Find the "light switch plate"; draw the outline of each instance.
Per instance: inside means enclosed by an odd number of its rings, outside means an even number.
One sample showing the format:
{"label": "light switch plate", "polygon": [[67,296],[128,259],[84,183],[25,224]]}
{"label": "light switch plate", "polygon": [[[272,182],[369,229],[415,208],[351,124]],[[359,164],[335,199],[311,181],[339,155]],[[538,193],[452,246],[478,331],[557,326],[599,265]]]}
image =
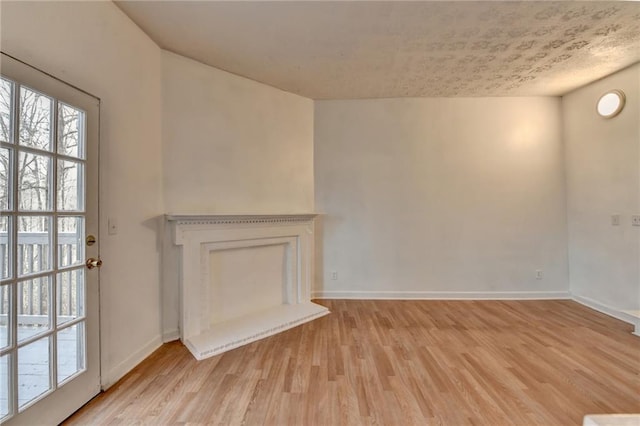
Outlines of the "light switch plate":
{"label": "light switch plate", "polygon": [[115,218],[111,217],[109,218],[108,219],[108,234],[111,235],[116,235],[118,232],[118,228],[117,221]]}
{"label": "light switch plate", "polygon": [[620,224],[620,216],[619,214],[615,214],[611,216],[611,225],[614,226],[619,226]]}

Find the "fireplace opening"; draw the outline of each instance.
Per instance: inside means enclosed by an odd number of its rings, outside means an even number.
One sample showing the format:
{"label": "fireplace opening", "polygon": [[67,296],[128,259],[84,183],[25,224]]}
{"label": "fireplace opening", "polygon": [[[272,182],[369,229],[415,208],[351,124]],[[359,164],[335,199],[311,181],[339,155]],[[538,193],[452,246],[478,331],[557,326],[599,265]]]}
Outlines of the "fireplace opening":
{"label": "fireplace opening", "polygon": [[253,313],[289,303],[288,295],[291,284],[287,272],[287,244],[270,245],[210,251],[209,256],[209,323],[211,327],[217,323],[235,319]]}

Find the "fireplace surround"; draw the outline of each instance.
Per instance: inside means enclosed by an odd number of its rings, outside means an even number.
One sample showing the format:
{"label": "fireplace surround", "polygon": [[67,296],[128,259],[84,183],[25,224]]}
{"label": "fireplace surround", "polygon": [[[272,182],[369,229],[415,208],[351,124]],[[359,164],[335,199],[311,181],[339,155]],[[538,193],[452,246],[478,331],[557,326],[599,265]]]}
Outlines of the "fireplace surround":
{"label": "fireplace surround", "polygon": [[167,215],[164,222],[165,226],[163,249],[163,334],[165,342],[179,337],[196,359],[203,359],[288,329],[328,314],[328,309],[310,301],[313,272],[313,236],[315,215],[311,214],[287,215]]}

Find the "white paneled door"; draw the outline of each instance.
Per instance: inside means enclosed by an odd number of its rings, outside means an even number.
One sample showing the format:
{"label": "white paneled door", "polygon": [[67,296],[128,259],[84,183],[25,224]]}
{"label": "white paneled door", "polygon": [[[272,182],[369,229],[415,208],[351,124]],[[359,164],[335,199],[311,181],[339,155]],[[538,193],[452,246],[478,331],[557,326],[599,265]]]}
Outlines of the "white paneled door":
{"label": "white paneled door", "polygon": [[99,100],[2,53],[0,64],[0,415],[0,422],[15,424],[57,424],[98,393],[100,389],[98,298],[99,245],[98,230],[98,150]]}

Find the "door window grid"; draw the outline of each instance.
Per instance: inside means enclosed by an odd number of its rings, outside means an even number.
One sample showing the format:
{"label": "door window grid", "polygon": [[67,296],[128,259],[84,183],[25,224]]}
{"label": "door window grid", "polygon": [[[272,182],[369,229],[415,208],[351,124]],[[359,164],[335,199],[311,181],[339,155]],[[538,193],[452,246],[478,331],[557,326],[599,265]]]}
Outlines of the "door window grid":
{"label": "door window grid", "polygon": [[[84,223],[85,113],[73,107],[3,77],[0,83],[0,203],[0,344],[0,421],[5,420],[36,402],[86,369],[84,291]],[[34,117],[38,123],[25,130],[29,116]],[[31,376],[39,376],[39,380],[29,382],[25,371]],[[60,348],[71,356],[58,357]],[[31,97],[33,104],[23,104]],[[48,118],[45,111],[48,99]],[[32,174],[25,181],[27,171]]]}

